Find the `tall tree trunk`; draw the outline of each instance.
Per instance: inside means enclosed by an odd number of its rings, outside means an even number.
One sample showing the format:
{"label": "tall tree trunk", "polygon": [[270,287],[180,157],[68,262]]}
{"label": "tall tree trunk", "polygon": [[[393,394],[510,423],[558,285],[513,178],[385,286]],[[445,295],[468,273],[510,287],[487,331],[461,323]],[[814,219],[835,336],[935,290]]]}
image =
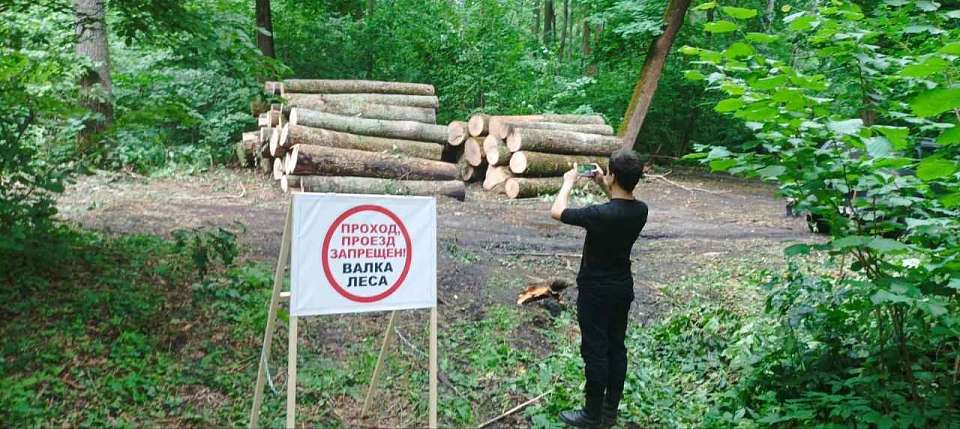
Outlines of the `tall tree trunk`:
{"label": "tall tree trunk", "polygon": [[664,65],[672,45],[684,21],[685,14],[691,5],[691,0],[670,0],[665,15],[666,28],[662,34],[652,42],[649,49],[637,83],[624,117],[625,126],[621,130],[624,148],[630,149],[634,147],[636,140],[652,101]]}
{"label": "tall tree trunk", "polygon": [[535,37],[539,40],[541,32],[541,14],[542,6],[540,0],[535,0],[534,5],[534,31]]}
{"label": "tall tree trunk", "polygon": [[552,46],[555,38],[555,26],[556,20],[554,4],[554,0],[544,0],[544,32],[543,37],[544,43],[548,48]]}
{"label": "tall tree trunk", "polygon": [[112,122],[113,116],[112,93],[112,81],[110,71],[110,60],[105,19],[106,9],[106,0],[74,0],[76,23],[77,44],[75,48],[76,54],[81,57],[89,58],[93,66],[82,75],[80,82],[82,92],[81,97],[83,104],[94,113],[94,117],[86,122],[78,138],[78,148],[80,153],[87,153],[94,149],[95,142],[94,135],[108,127]]}
{"label": "tall tree trunk", "polygon": [[569,0],[563,0],[563,26],[561,32],[561,39],[560,56],[563,60],[568,44],[568,38],[569,32],[568,25],[570,16],[569,9]]}
{"label": "tall tree trunk", "polygon": [[264,56],[275,58],[271,9],[271,4],[270,0],[256,0],[256,18],[257,36],[256,38],[257,46]]}
{"label": "tall tree trunk", "polygon": [[775,17],[776,0],[768,0],[765,17],[765,23],[768,30],[772,24]]}
{"label": "tall tree trunk", "polygon": [[597,74],[596,66],[593,62],[592,57],[591,34],[591,26],[589,22],[589,17],[584,17],[583,21],[582,40],[581,50],[582,58],[582,64],[585,64],[584,72],[586,76],[593,76]]}

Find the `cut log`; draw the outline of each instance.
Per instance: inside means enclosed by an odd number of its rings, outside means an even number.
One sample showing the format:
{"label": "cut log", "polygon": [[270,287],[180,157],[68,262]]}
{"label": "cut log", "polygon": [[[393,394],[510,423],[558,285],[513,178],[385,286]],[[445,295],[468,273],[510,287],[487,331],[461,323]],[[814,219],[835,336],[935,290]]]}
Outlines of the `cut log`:
{"label": "cut log", "polygon": [[452,146],[457,146],[462,144],[466,139],[468,135],[468,129],[467,131],[468,124],[461,121],[452,121],[448,126],[448,136],[447,143]]}
{"label": "cut log", "polygon": [[437,109],[439,105],[439,99],[435,96],[422,96],[391,94],[315,94],[287,93],[284,97],[288,100],[298,100],[305,103],[320,103],[327,102],[351,104],[365,103],[389,105],[394,106],[402,106],[428,108]]}
{"label": "cut log", "polygon": [[472,182],[481,180],[484,178],[487,167],[485,163],[477,167],[472,166],[465,162],[464,160],[457,164],[460,171],[461,179],[466,182]]}
{"label": "cut log", "polygon": [[487,163],[492,166],[498,166],[509,165],[509,161],[511,157],[512,152],[510,152],[503,141],[491,135],[484,140],[484,150]]}
{"label": "cut log", "polygon": [[601,125],[605,124],[604,118],[599,115],[582,115],[560,114],[546,114],[542,115],[502,116],[493,116],[489,118],[488,128],[490,133],[505,138],[507,132],[501,129],[508,124],[526,122],[560,123],[569,124],[594,124]]}
{"label": "cut log", "polygon": [[259,148],[259,132],[246,132],[242,134],[241,141],[237,144],[236,149],[238,160],[241,167],[250,167],[254,165],[257,152]]}
{"label": "cut log", "polygon": [[352,176],[390,178],[409,180],[454,180],[460,175],[455,164],[374,152],[307,145],[297,145],[292,147],[285,168],[287,174],[306,175]]}
{"label": "cut log", "polygon": [[512,122],[505,120],[491,121],[489,133],[504,140],[514,128],[524,128],[548,130],[572,131],[593,134],[605,135],[610,136],[614,135],[614,131],[611,126],[604,124],[572,124],[552,122],[523,122],[525,121]]}
{"label": "cut log", "polygon": [[469,165],[476,167],[482,164],[485,156],[482,149],[482,139],[475,137],[470,137],[463,143],[463,157]]}
{"label": "cut log", "polygon": [[462,201],[465,199],[465,186],[463,182],[458,180],[439,181],[425,180],[399,180],[363,177],[295,176],[288,175],[281,179],[281,187],[285,192],[296,189],[306,192],[331,193],[366,194],[446,196]]}
{"label": "cut log", "polygon": [[468,125],[468,131],[470,135],[475,137],[484,136],[488,134],[488,127],[490,116],[485,114],[474,114],[469,118]]}
{"label": "cut log", "polygon": [[511,173],[507,167],[488,167],[483,184],[482,183],[483,190],[492,191],[502,190],[503,185],[506,180],[512,177]]}
{"label": "cut log", "polygon": [[301,93],[313,93],[334,94],[347,93],[351,94],[360,93],[395,94],[431,96],[435,95],[434,87],[428,84],[359,80],[329,80],[307,79],[285,79],[281,88],[285,96],[286,92]]}
{"label": "cut log", "polygon": [[278,95],[280,87],[280,82],[270,81],[266,81],[264,84],[264,92],[269,95]]}
{"label": "cut log", "polygon": [[280,134],[280,147],[289,148],[295,145],[313,145],[330,147],[407,155],[413,157],[438,161],[442,159],[443,147],[434,143],[366,136],[295,125],[287,125]]}
{"label": "cut log", "polygon": [[519,151],[512,154],[509,162],[510,170],[513,174],[529,177],[537,177],[560,176],[571,169],[575,163],[586,164],[597,163],[606,171],[606,166],[608,158],[600,157],[565,155],[523,151]]}
{"label": "cut log", "polygon": [[558,192],[561,187],[563,179],[560,177],[534,178],[519,178],[515,177],[507,180],[504,186],[504,190],[507,196],[512,199],[536,197],[547,194],[552,194]]}
{"label": "cut log", "polygon": [[529,129],[518,128],[511,132],[506,141],[509,149],[513,152],[525,150],[549,153],[580,155],[608,155],[619,149],[622,144],[621,140],[615,137],[566,131]]}
{"label": "cut log", "polygon": [[271,137],[275,129],[270,127],[260,128],[258,139],[259,144],[269,143]]}
{"label": "cut log", "polygon": [[436,113],[434,108],[428,107],[399,106],[395,105],[361,102],[333,101],[310,94],[288,94],[285,98],[286,102],[285,107],[288,113],[291,108],[301,108],[346,116],[388,120],[403,120],[434,124],[436,123]]}
{"label": "cut log", "polygon": [[390,121],[349,117],[299,108],[292,108],[290,114],[289,125],[301,125],[355,134],[379,137],[433,142],[441,144],[445,144],[447,140],[447,127],[443,126],[409,121]]}
{"label": "cut log", "polygon": [[280,180],[285,176],[284,169],[284,162],[282,158],[274,158],[273,162],[273,166],[272,173],[274,180]]}
{"label": "cut log", "polygon": [[269,117],[268,119],[269,112],[266,112],[262,113],[258,116],[257,125],[258,128],[267,127],[269,126]]}
{"label": "cut log", "polygon": [[281,138],[283,135],[283,131],[286,127],[280,129],[280,132],[275,132],[271,133],[269,144],[270,152],[270,156],[275,157],[280,157],[286,153],[286,148],[281,146]]}
{"label": "cut log", "polygon": [[267,127],[279,127],[281,119],[281,112],[279,108],[273,109],[267,112]]}

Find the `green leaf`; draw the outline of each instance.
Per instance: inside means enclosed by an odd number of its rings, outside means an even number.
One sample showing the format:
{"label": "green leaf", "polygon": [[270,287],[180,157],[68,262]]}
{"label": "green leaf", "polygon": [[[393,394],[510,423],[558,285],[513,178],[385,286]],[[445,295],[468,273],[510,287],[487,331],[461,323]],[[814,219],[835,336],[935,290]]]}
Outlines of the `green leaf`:
{"label": "green leaf", "polygon": [[896,253],[904,251],[908,249],[906,245],[898,241],[886,238],[876,237],[867,244],[868,247],[881,253]]}
{"label": "green leaf", "polygon": [[871,158],[882,158],[890,155],[893,149],[891,142],[885,138],[881,137],[874,137],[866,140],[866,149]]}
{"label": "green leaf", "polygon": [[760,169],[755,172],[760,175],[766,178],[774,178],[778,177],[782,175],[786,172],[786,167],[782,166],[777,165],[773,166],[768,166]]}
{"label": "green leaf", "polygon": [[749,19],[754,17],[758,14],[757,10],[753,9],[735,7],[725,6],[727,7],[722,7],[722,11],[727,15],[732,17],[736,19]]}
{"label": "green leaf", "polygon": [[944,46],[937,51],[939,53],[949,55],[956,55],[960,56],[960,42],[953,42]]}
{"label": "green leaf", "polygon": [[704,11],[712,9],[714,9],[717,5],[716,1],[709,1],[711,2],[706,2],[697,6],[693,8],[693,10],[698,11]]}
{"label": "green leaf", "polygon": [[827,124],[829,129],[835,133],[842,135],[855,135],[863,128],[863,120],[858,118],[856,119],[852,119],[840,121],[832,121]]}
{"label": "green leaf", "polygon": [[938,145],[946,146],[950,146],[955,144],[960,143],[960,124],[956,124],[951,128],[946,130],[940,135],[936,141]]}
{"label": "green leaf", "polygon": [[700,81],[705,80],[705,77],[700,71],[696,70],[688,70],[684,72],[684,75],[685,79],[692,81]]}
{"label": "green leaf", "polygon": [[704,30],[711,33],[726,33],[736,31],[739,27],[734,23],[729,21],[721,20],[717,20],[719,21],[710,22],[704,25]]}
{"label": "green leaf", "polygon": [[928,181],[934,180],[952,175],[957,169],[957,164],[953,161],[936,157],[931,157],[923,160],[918,165],[916,174],[921,180]]}
{"label": "green leaf", "polygon": [[927,91],[919,95],[909,102],[914,114],[921,117],[928,117],[935,116],[954,109],[960,108],[960,88],[941,88]]}
{"label": "green leaf", "polygon": [[678,49],[682,54],[691,56],[699,53],[700,49],[687,45],[685,45]]}
{"label": "green leaf", "polygon": [[871,297],[871,301],[875,304],[890,303],[907,303],[911,302],[911,298],[901,295],[892,293],[888,291],[884,290],[880,290]]}
{"label": "green leaf", "polygon": [[709,163],[711,170],[715,172],[718,171],[724,171],[728,170],[736,165],[737,161],[733,159],[716,159]]}
{"label": "green leaf", "polygon": [[725,99],[718,102],[714,109],[717,112],[722,113],[735,111],[741,108],[744,104],[742,100],[738,98],[728,98],[730,99]]}
{"label": "green leaf", "polygon": [[779,39],[778,35],[772,35],[763,33],[753,32],[748,32],[745,37],[746,40],[751,42],[765,44],[773,43]]}
{"label": "green leaf", "polygon": [[795,31],[804,31],[813,28],[816,21],[816,17],[811,15],[805,15],[797,18],[792,21],[788,26],[789,29]]}
{"label": "green leaf", "polygon": [[960,192],[954,193],[938,197],[938,199],[944,207],[949,208],[955,208],[960,206]]}
{"label": "green leaf", "polygon": [[769,90],[780,86],[784,84],[787,80],[787,76],[783,75],[773,76],[759,79],[751,84],[753,88],[761,90]]}
{"label": "green leaf", "polygon": [[727,58],[734,59],[748,56],[753,55],[755,51],[753,47],[745,43],[741,42],[735,42],[728,47],[724,52],[724,54]]}
{"label": "green leaf", "polygon": [[908,146],[907,138],[909,134],[909,129],[904,127],[880,126],[874,126],[875,129],[883,134],[897,150],[905,150]]}
{"label": "green leaf", "polygon": [[844,237],[834,240],[830,243],[832,248],[840,250],[849,248],[858,247],[864,246],[872,240],[872,237],[864,236],[858,236],[848,236]]}
{"label": "green leaf", "polygon": [[923,11],[928,12],[932,12],[938,10],[940,6],[939,4],[929,0],[918,0],[916,3],[917,8]]}
{"label": "green leaf", "polygon": [[938,57],[930,57],[920,63],[910,65],[903,68],[900,73],[900,76],[916,78],[924,78],[936,73],[939,73],[946,69],[949,65],[947,61]]}
{"label": "green leaf", "polygon": [[785,256],[805,255],[809,254],[811,250],[811,246],[804,244],[797,244],[787,247],[784,251]]}

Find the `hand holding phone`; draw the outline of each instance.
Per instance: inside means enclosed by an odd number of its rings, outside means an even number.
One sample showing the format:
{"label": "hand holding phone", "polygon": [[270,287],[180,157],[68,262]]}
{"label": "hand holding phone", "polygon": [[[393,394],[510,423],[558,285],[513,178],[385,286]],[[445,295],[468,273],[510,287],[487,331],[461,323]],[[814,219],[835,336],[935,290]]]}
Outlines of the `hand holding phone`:
{"label": "hand holding phone", "polygon": [[580,177],[596,177],[600,171],[599,167],[595,164],[578,164],[577,167],[577,175]]}

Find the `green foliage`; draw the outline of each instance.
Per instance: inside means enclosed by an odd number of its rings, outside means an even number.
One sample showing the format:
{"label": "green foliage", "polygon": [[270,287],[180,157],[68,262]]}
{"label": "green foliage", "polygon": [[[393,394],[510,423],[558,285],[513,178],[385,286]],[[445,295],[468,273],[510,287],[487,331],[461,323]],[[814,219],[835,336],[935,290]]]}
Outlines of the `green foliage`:
{"label": "green foliage", "polygon": [[[811,9],[798,11],[783,19],[789,29],[776,40],[737,34],[744,39],[732,42],[721,57],[707,48],[684,48],[684,54],[698,57],[708,88],[726,95],[713,109],[740,119],[755,133],[758,141],[739,154],[724,148],[704,146],[694,157],[715,169],[779,182],[782,193],[832,237],[828,244],[791,246],[788,255],[825,252],[839,262],[839,274],[825,275],[797,269],[771,283],[767,312],[777,323],[753,340],[754,358],[727,403],[718,408],[715,424],[722,427],[749,423],[799,426],[866,424],[881,427],[928,427],[955,422],[955,360],[960,358],[960,319],[956,318],[960,219],[955,194],[960,185],[957,148],[950,143],[960,123],[955,81],[960,73],[950,42],[960,36],[953,14],[934,2],[884,2],[865,9],[852,2],[835,0]],[[779,44],[797,47],[787,56]]]}

